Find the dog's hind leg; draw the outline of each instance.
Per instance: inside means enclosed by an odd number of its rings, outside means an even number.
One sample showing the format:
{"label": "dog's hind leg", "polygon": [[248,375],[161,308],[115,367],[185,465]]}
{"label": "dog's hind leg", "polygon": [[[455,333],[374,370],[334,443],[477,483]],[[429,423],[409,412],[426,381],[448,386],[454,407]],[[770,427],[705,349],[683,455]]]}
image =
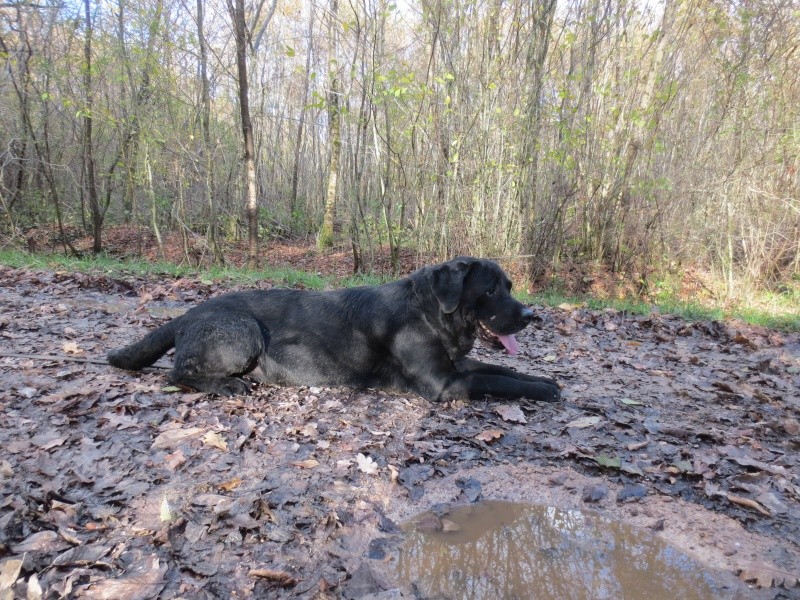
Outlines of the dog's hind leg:
{"label": "dog's hind leg", "polygon": [[266,351],[269,340],[268,334],[251,315],[230,311],[216,314],[191,323],[182,330],[176,340],[175,365],[168,378],[171,383],[205,392],[228,396],[246,394],[250,387],[241,377],[254,369]]}

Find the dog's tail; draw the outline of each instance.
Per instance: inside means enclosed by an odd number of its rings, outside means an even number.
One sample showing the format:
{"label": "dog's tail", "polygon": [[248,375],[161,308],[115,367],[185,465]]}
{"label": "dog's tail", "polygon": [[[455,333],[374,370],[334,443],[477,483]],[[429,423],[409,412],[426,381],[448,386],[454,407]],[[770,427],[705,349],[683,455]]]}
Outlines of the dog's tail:
{"label": "dog's tail", "polygon": [[115,367],[128,370],[138,370],[151,365],[170,349],[174,346],[176,334],[181,317],[177,317],[151,332],[139,341],[119,349],[108,352],[107,357],[109,364]]}

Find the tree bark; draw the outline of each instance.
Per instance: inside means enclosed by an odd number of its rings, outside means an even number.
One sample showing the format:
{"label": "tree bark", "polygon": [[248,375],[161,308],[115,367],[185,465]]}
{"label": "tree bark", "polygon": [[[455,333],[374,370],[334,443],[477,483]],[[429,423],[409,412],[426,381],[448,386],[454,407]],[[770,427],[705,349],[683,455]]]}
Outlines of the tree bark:
{"label": "tree bark", "polygon": [[[522,162],[520,170],[519,201],[521,230],[520,235],[520,243],[524,254],[531,254],[535,243],[536,229],[535,225],[537,202],[537,184],[539,165],[539,149],[542,126],[542,92],[544,85],[544,69],[550,41],[550,33],[556,6],[556,0],[545,0],[533,8],[533,35],[529,43],[526,59],[526,70],[530,77],[527,94],[527,121],[523,144]],[[529,266],[530,274],[535,277],[538,273],[534,272],[538,267],[531,262]]]}
{"label": "tree bark", "polygon": [[[340,93],[338,71],[338,62],[329,60],[329,67],[330,87],[327,104],[328,109],[329,132],[331,147],[323,223],[318,236],[318,248],[323,249],[332,246],[334,239],[334,224],[336,216],[336,202],[338,186],[338,176],[341,152],[341,128]],[[331,55],[338,58],[338,0],[331,0],[328,30],[332,46]]]}
{"label": "tree bark", "polygon": [[208,48],[205,36],[204,21],[204,6],[205,0],[197,0],[197,27],[200,65],[201,91],[201,115],[203,138],[203,148],[205,179],[205,202],[208,212],[207,241],[210,246],[215,264],[224,264],[224,256],[219,245],[218,236],[217,209],[215,197],[215,182],[213,157],[214,153],[210,130],[211,112],[210,85],[208,74]]}
{"label": "tree bark", "polygon": [[314,6],[312,2],[308,7],[309,13],[309,17],[307,33],[307,43],[302,102],[299,115],[296,134],[294,158],[292,177],[292,189],[290,203],[290,210],[293,223],[298,220],[299,207],[298,206],[298,194],[300,163],[304,129],[304,122],[306,114],[306,106],[308,98],[309,82],[311,71],[311,63],[313,48],[313,38]]}
{"label": "tree bark", "polygon": [[237,69],[239,92],[240,114],[244,145],[244,175],[246,206],[245,210],[247,223],[248,239],[247,266],[251,268],[257,268],[259,260],[258,251],[259,242],[258,233],[258,203],[255,158],[255,143],[250,108],[249,85],[247,66],[247,34],[248,30],[245,17],[244,0],[235,0],[235,6],[230,6],[236,45]]}

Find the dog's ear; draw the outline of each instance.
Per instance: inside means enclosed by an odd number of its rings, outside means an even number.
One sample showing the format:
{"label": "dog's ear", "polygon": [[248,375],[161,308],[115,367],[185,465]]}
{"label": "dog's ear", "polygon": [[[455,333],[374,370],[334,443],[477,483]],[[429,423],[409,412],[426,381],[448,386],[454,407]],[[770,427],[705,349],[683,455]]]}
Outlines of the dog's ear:
{"label": "dog's ear", "polygon": [[432,268],[428,275],[429,282],[435,296],[444,314],[451,314],[456,310],[460,302],[463,291],[465,279],[472,263],[467,258],[457,258]]}

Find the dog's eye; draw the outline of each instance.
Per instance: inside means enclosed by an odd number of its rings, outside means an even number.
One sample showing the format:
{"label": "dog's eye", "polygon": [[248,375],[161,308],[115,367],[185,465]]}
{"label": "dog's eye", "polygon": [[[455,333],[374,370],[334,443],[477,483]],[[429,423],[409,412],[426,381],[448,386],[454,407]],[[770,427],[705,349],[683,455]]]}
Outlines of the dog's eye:
{"label": "dog's eye", "polygon": [[488,296],[494,296],[495,294],[495,290],[493,289],[486,292],[487,297]]}

